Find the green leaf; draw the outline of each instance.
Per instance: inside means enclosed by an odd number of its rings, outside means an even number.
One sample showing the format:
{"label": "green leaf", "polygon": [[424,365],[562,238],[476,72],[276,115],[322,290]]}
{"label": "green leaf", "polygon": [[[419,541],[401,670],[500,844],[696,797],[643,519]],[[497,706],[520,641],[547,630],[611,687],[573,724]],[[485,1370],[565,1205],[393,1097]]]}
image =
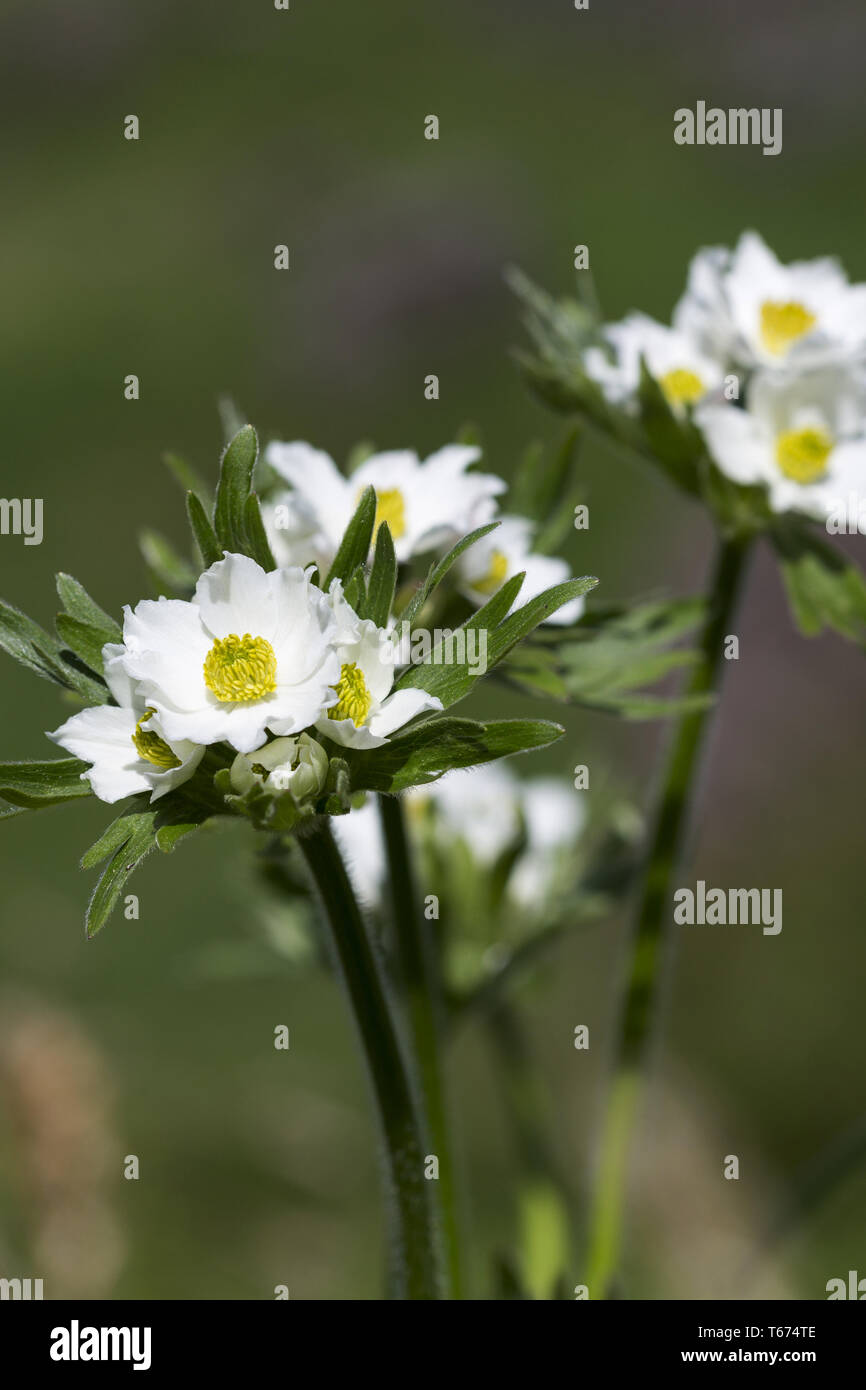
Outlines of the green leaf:
{"label": "green leaf", "polygon": [[366,600],[365,574],[363,565],[359,565],[352,574],[344,587],[344,597],[351,607],[359,614],[365,606]]}
{"label": "green leaf", "polygon": [[263,521],[258,496],[252,492],[246,502],[244,510],[244,522],[247,548],[245,552],[249,555],[267,572],[275,571],[277,565],[269,544]]}
{"label": "green leaf", "polygon": [[828,627],[850,640],[866,646],[866,585],[862,572],[838,550],[815,534],[804,519],[788,518],[778,522],[771,533],[771,538],[778,555],[792,613],[801,633],[814,637]]}
{"label": "green leaf", "polygon": [[177,553],[169,541],[156,531],[146,529],[139,535],[139,545],[155,586],[162,595],[187,598],[195,588],[198,574],[189,561]]}
{"label": "green leaf", "polygon": [[71,576],[61,572],[56,577],[57,591],[66,612],[72,617],[83,622],[105,634],[104,642],[122,643],[122,630],[118,622],[102,609],[87,593],[81,584]]}
{"label": "green leaf", "polygon": [[496,721],[484,724],[452,717],[429,720],[373,750],[345,750],[350,772],[353,793],[363,790],[394,793],[436,780],[447,771],[488,762],[512,754],[546,746],[561,737],[564,732],[562,726],[546,721],[516,720]]}
{"label": "green leaf", "polygon": [[[507,582],[457,633],[445,638],[434,648],[428,661],[409,667],[394,688],[421,688],[440,699],[444,708],[448,708],[467,695],[480,677],[489,672],[524,638],[567,602],[588,592],[599,581],[587,576],[564,582],[540,594],[506,618],[523,577],[519,575]],[[465,640],[464,661],[453,660],[454,655],[460,653],[460,634],[473,630],[486,631],[486,665],[483,671],[478,669],[481,652],[478,647],[473,653]]]}
{"label": "green leaf", "polygon": [[377,530],[373,561],[364,610],[359,615],[370,619],[380,628],[385,628],[389,621],[395,593],[398,567],[390,528],[387,522],[383,522]]}
{"label": "green leaf", "polygon": [[484,536],[496,529],[501,523],[494,521],[473,531],[459,541],[439,562],[432,565],[424,582],[415,593],[401,614],[401,621],[412,623],[429,597],[464,551]]}
{"label": "green leaf", "polygon": [[693,665],[697,654],[691,648],[672,646],[701,626],[707,609],[701,599],[648,602],[631,609],[590,614],[571,640],[563,642],[556,651],[557,666],[570,698],[578,703],[637,719],[655,718],[705,706],[709,697],[677,696],[664,697],[649,693],[645,689],[671,672]]}
{"label": "green leaf", "polygon": [[156,846],[154,824],[156,812],[151,810],[144,812],[131,812],[116,820],[84,858],[90,864],[98,862],[110,853],[111,857],[94,890],[86,911],[85,924],[88,937],[92,937],[103,927],[116,903],[129,877],[138,865]]}
{"label": "green leaf", "polygon": [[62,642],[92,670],[98,674],[103,676],[103,662],[102,651],[104,644],[104,634],[89,624],[65,614],[58,614],[56,621],[57,632]]}
{"label": "green leaf", "polygon": [[106,704],[111,698],[106,686],[93,675],[81,669],[78,658],[72,653],[66,651],[60,642],[21,612],[10,605],[0,602],[0,647],[36,674],[80,695],[90,705]]}
{"label": "green leaf", "polygon": [[41,761],[8,762],[0,765],[0,797],[20,808],[36,809],[92,795],[90,785],[81,779],[81,774],[87,770],[89,764],[74,758],[65,758],[47,762]]}
{"label": "green leaf", "polygon": [[188,492],[187,497],[187,511],[193,533],[204,567],[207,568],[223,558],[223,549],[200,500],[194,492]]}
{"label": "green leaf", "polygon": [[235,435],[222,457],[214,511],[214,530],[224,550],[248,554],[248,540],[246,528],[246,504],[251,492],[252,477],[258,453],[258,441],[253,425],[246,425]]}
{"label": "green leaf", "polygon": [[373,532],[377,507],[376,493],[372,487],[367,487],[360,498],[357,508],[345,531],[335,558],[328,573],[324,586],[325,591],[328,591],[333,580],[338,578],[346,582],[358,567],[365,565],[369,551]]}

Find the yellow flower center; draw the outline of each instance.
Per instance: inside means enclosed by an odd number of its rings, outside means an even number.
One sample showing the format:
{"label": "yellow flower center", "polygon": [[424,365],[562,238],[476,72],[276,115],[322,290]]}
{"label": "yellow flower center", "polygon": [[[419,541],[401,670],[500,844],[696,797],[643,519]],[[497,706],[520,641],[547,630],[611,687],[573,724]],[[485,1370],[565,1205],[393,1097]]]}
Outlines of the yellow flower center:
{"label": "yellow flower center", "polygon": [[498,549],[494,549],[492,553],[489,567],[487,573],[479,579],[473,582],[473,586],[477,592],[486,595],[492,595],[501,587],[507,577],[508,563],[506,555]]}
{"label": "yellow flower center", "polygon": [[778,436],[776,442],[776,461],[784,477],[801,484],[808,484],[816,481],[824,475],[828,458],[834,446],[834,441],[824,430],[814,427],[807,427],[797,430],[785,431]]}
{"label": "yellow flower center", "polygon": [[762,341],[769,352],[778,356],[784,355],[794,342],[810,332],[817,322],[816,316],[809,311],[804,305],[796,301],[781,302],[766,301],[761,305],[760,330]]}
{"label": "yellow flower center", "polygon": [[360,727],[369,713],[372,703],[372,697],[367,687],[363,673],[356,663],[342,663],[340,679],[336,687],[338,702],[328,710],[328,717],[333,720],[351,719],[356,727]]}
{"label": "yellow flower center", "polygon": [[659,384],[668,402],[671,407],[685,406],[697,403],[705,395],[705,387],[701,378],[693,371],[683,368],[677,368],[669,371],[659,378]]}
{"label": "yellow flower center", "polygon": [[382,490],[376,494],[377,502],[374,526],[374,535],[378,530],[383,521],[388,523],[392,538],[396,540],[404,535],[406,531],[405,500],[401,491],[396,488]]}
{"label": "yellow flower center", "polygon": [[242,636],[231,634],[222,639],[216,639],[204,662],[203,672],[206,685],[221,702],[228,703],[253,701],[272,693],[276,688],[277,663],[275,654],[269,642],[261,637],[254,637],[247,633]]}
{"label": "yellow flower center", "polygon": [[152,731],[143,730],[141,726],[151,718],[155,711],[149,707],[137,722],[135,732],[130,737],[140,758],[162,769],[172,769],[182,766],[181,761],[159,735]]}

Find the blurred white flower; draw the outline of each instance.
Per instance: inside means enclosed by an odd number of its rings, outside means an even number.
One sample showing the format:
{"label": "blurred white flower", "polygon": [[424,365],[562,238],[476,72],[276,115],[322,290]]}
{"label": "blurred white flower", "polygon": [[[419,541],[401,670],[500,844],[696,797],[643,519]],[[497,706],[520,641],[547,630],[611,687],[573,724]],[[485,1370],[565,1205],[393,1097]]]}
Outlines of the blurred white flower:
{"label": "blurred white flower", "polygon": [[516,901],[528,907],[543,901],[582,834],[586,819],[585,802],[570,784],[562,779],[550,777],[533,779],[521,785],[521,797],[527,837],[527,845],[516,866],[509,882],[509,889]]}
{"label": "blurred white flower", "polygon": [[265,516],[270,538],[282,558],[291,564],[304,563],[313,555],[323,570],[332,560],[364,490],[372,485],[377,495],[377,524],[388,521],[398,560],[452,544],[463,535],[493,519],[496,497],[505,490],[506,483],[496,475],[467,471],[480,456],[479,448],[454,444],[443,447],[421,463],[416,453],[404,449],[371,455],[347,478],[329,455],[303,442],[272,442],[265,451],[266,462],[292,487],[287,496],[273,498]]}
{"label": "blurred white flower", "polygon": [[[514,516],[503,516],[496,529],[473,544],[460,557],[456,566],[459,585],[463,593],[478,606],[486,602],[515,574],[525,571],[525,580],[510,612],[552,587],[573,577],[568,564],[560,558],[532,553],[533,524],[525,518]],[[569,625],[579,620],[584,608],[584,597],[578,597],[564,605],[547,619],[548,624]]]}
{"label": "blurred white flower", "polygon": [[701,250],[690,265],[687,290],[674,311],[673,326],[691,338],[700,350],[727,363],[770,368],[814,367],[862,353],[866,344],[866,285],[851,285],[838,262],[830,257],[782,265],[756,232],[743,233],[734,251],[716,247]]}
{"label": "blurred white flower", "polygon": [[124,649],[121,645],[108,643],[103,648],[105,680],[117,704],[92,707],[75,714],[48,737],[74,756],[92,764],[82,776],[101,800],[112,803],[144,791],[151,791],[151,801],[157,800],[192,776],[204,753],[204,747],[184,739],[168,739],[156,713],[136,691],[122,664]]}
{"label": "blurred white flower", "polygon": [[613,350],[613,359],[600,347],[589,348],[583,357],[587,374],[598,382],[608,400],[617,405],[634,401],[639,386],[641,357],[645,359],[649,371],[658,383],[672,409],[682,414],[687,406],[694,406],[721,387],[724,374],[718,361],[700,350],[695,339],[686,333],[663,325],[643,313],[634,312],[618,323],[607,325],[603,331]]}
{"label": "blurred white flower", "polygon": [[779,512],[795,510],[823,520],[851,494],[866,494],[866,391],[863,376],[844,369],[829,368],[795,376],[759,372],[750,385],[746,409],[732,405],[703,407],[695,415],[711,453],[721,470],[738,484],[766,484],[772,509]]}

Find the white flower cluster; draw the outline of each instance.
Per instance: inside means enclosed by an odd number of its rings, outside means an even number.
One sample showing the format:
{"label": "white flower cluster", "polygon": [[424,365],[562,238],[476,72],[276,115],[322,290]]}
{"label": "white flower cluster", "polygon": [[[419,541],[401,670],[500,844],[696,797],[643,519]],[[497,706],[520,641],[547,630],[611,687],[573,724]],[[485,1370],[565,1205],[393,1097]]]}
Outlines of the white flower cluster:
{"label": "white flower cluster", "polygon": [[[262,511],[274,555],[282,564],[316,563],[324,573],[333,560],[344,531],[365,489],[372,485],[377,497],[376,525],[387,520],[399,562],[452,545],[467,533],[497,519],[499,527],[467,550],[456,564],[457,581],[465,597],[480,607],[513,575],[526,572],[516,604],[521,605],[572,576],[565,560],[532,553],[533,525],[527,518],[499,514],[497,499],[508,487],[503,478],[469,469],[481,457],[478,447],[448,444],[422,462],[414,452],[402,450],[372,454],[347,478],[329,455],[305,442],[273,443],[265,450],[266,461],[291,490],[271,498]],[[584,611],[582,597],[563,605],[548,621],[560,625],[574,624]]]}
{"label": "white flower cluster", "polygon": [[[162,598],[125,609],[122,644],[107,644],[103,651],[105,678],[116,704],[91,707],[75,715],[48,737],[92,766],[84,775],[98,797],[109,803],[149,790],[152,802],[193,776],[207,745],[227,743],[250,764],[237,770],[241,781],[256,767],[272,790],[310,789],[316,746],[305,732],[314,728],[342,746],[374,748],[421,712],[441,709],[441,702],[420,689],[392,691],[395,675],[393,643],[372,621],[360,619],[345,599],[339,579],[325,593],[312,582],[311,571],[292,565],[267,573],[252,558],[229,553],[201,575],[191,602]],[[275,760],[268,733],[281,740]]]}
{"label": "white flower cluster", "polygon": [[851,285],[833,258],[782,265],[756,233],[744,233],[735,249],[707,248],[698,253],[691,264],[686,291],[676,307],[670,328],[636,312],[604,331],[609,351],[596,347],[585,353],[585,368],[612,403],[629,408],[635,404],[642,358],[676,413],[692,410],[718,468],[737,484],[764,484],[773,511],[796,511],[824,521],[851,497],[866,494],[866,285]]}
{"label": "white flower cluster", "polygon": [[[522,819],[526,842],[509,878],[509,895],[516,905],[528,911],[542,905],[554,879],[557,865],[563,855],[569,856],[583,831],[585,814],[582,798],[562,779],[546,777],[521,781],[503,763],[490,763],[468,771],[454,771],[430,785],[410,791],[407,798],[411,820],[420,809],[432,804],[435,814],[433,825],[439,848],[447,857],[457,841],[464,843],[478,867],[490,869],[507,849],[518,840]],[[352,868],[359,891],[367,902],[378,903],[387,871],[380,819],[372,800],[335,821],[336,834]]]}

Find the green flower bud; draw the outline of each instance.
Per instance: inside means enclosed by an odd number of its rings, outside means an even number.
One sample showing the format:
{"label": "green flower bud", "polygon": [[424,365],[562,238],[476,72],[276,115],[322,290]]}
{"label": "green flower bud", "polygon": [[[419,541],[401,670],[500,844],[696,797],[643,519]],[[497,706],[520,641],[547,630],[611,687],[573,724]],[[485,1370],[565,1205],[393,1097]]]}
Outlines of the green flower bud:
{"label": "green flower bud", "polygon": [[275,794],[289,792],[296,804],[315,799],[323,792],[328,772],[328,758],[323,746],[304,732],[297,737],[284,737],[276,739],[249,754],[237,754],[230,771],[231,785],[240,796],[257,786]]}

